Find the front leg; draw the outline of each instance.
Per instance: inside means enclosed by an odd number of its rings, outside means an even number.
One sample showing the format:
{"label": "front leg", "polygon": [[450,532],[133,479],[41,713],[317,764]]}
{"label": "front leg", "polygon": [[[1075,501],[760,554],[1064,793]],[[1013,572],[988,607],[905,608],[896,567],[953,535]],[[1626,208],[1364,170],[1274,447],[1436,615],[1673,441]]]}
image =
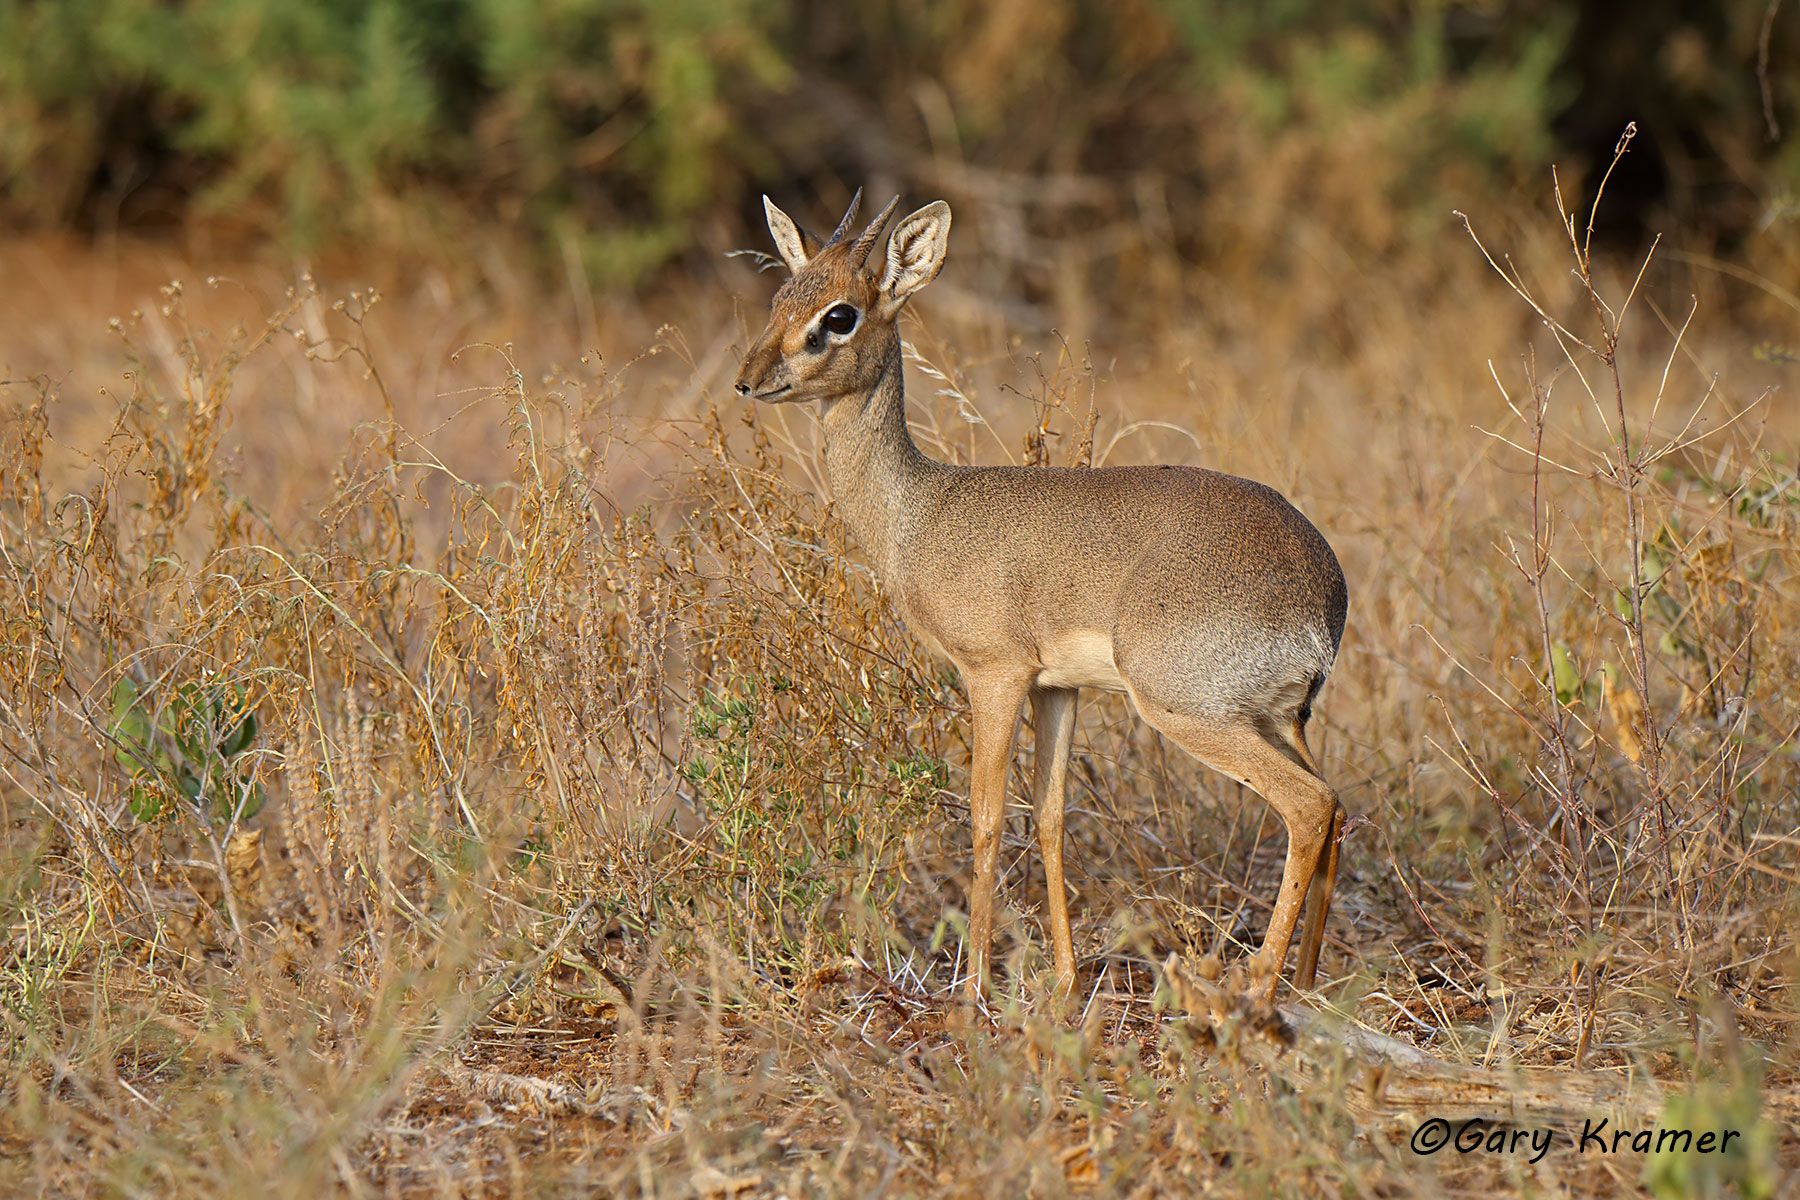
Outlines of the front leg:
{"label": "front leg", "polygon": [[973,725],[970,797],[974,868],[969,900],[968,990],[977,999],[984,990],[989,971],[999,846],[1005,808],[1007,774],[1021,706],[1029,687],[1029,678],[1011,671],[963,672],[970,699]]}

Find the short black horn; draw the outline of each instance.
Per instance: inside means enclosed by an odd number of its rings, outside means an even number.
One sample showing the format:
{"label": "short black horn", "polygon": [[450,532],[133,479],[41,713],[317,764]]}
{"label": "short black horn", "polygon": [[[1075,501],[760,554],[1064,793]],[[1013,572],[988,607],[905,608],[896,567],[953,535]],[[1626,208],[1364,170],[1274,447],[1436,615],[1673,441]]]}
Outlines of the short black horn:
{"label": "short black horn", "polygon": [[859,187],[853,196],[845,213],[836,227],[826,244],[833,245],[839,242],[852,226],[859,211],[863,189]]}
{"label": "short black horn", "polygon": [[853,244],[849,257],[853,268],[861,268],[868,258],[886,224],[899,204],[900,198],[897,194],[881,211]]}

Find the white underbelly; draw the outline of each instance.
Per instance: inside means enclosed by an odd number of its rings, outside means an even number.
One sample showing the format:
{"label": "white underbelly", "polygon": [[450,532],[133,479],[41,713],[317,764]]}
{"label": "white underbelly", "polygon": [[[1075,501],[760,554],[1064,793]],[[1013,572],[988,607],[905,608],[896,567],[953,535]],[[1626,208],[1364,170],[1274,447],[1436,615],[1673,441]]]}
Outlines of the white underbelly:
{"label": "white underbelly", "polygon": [[1035,682],[1042,687],[1067,688],[1086,687],[1112,691],[1125,691],[1125,683],[1114,661],[1111,635],[1098,630],[1077,630],[1066,632],[1046,641],[1040,648],[1042,663]]}

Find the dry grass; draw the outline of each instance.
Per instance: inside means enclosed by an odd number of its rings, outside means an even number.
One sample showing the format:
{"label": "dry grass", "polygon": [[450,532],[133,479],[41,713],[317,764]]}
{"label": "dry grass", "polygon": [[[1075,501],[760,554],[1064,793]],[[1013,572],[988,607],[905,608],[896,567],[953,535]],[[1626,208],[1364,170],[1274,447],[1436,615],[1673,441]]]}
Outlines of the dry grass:
{"label": "dry grass", "polygon": [[1102,331],[1129,360],[1103,362],[960,302],[912,327],[915,424],[934,453],[979,461],[1196,461],[1282,486],[1337,545],[1351,582],[1351,625],[1315,743],[1354,814],[1315,1009],[1491,1080],[1603,1082],[1604,1115],[1741,1128],[1748,1150],[1727,1160],[1412,1154],[1404,1058],[1373,1074],[1340,1037],[1287,1056],[1262,1054],[1255,1020],[1190,1018],[1159,965],[1172,950],[1239,955],[1259,938],[1283,844],[1263,804],[1163,745],[1110,697],[1083,708],[1068,834],[1085,992],[1067,1020],[1049,1008],[1029,812],[1018,806],[1006,832],[1002,983],[985,1013],[954,999],[964,875],[965,705],[953,675],[911,641],[829,513],[804,413],[744,410],[722,385],[764,283],[736,275],[745,310],[670,298],[697,347],[577,293],[548,305],[632,360],[605,357],[502,299],[472,314],[423,283],[380,305],[300,284],[286,301],[238,284],[146,295],[111,352],[81,340],[104,319],[79,293],[29,327],[80,334],[12,345],[0,485],[0,911],[9,938],[0,965],[0,1188],[85,1194],[1320,1194],[1616,1193],[1769,1195],[1792,1186],[1800,808],[1797,422],[1768,394],[1794,367],[1684,299],[1655,262],[1627,307],[1638,263],[1590,264],[1575,233],[1476,228],[1558,329],[1546,327],[1464,242],[1425,275],[1319,258],[1310,288],[1218,287],[1161,326]]}

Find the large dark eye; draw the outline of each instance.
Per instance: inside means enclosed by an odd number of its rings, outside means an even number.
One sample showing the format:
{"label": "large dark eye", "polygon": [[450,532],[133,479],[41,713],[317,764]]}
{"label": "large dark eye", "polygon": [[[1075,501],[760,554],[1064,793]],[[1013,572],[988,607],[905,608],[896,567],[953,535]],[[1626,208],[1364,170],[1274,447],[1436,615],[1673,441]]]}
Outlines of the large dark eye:
{"label": "large dark eye", "polygon": [[832,334],[843,335],[850,333],[856,326],[858,319],[858,310],[847,304],[838,304],[830,309],[825,315],[822,321],[822,326]]}

